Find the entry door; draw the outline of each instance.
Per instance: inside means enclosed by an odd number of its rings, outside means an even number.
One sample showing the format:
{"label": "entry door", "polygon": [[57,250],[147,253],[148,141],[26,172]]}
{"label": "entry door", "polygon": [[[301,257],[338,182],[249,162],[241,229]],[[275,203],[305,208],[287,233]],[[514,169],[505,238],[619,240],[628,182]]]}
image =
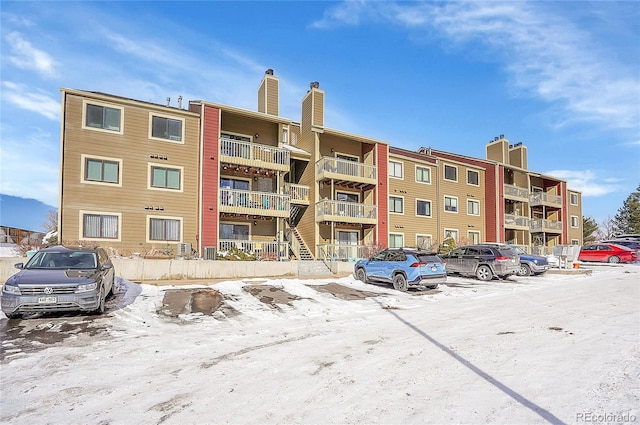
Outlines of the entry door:
{"label": "entry door", "polygon": [[357,258],[357,249],[359,238],[359,232],[355,231],[342,231],[338,230],[336,235],[337,239],[338,245],[350,245],[343,247],[338,246],[338,256],[342,259]]}

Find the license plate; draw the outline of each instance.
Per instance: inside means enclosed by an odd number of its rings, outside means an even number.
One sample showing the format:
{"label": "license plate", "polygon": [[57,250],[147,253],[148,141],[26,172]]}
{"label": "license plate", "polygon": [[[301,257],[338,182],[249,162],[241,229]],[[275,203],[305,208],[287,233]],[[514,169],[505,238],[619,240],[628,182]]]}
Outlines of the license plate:
{"label": "license plate", "polygon": [[48,296],[44,297],[39,297],[38,299],[38,303],[43,304],[57,303],[57,297],[53,296]]}

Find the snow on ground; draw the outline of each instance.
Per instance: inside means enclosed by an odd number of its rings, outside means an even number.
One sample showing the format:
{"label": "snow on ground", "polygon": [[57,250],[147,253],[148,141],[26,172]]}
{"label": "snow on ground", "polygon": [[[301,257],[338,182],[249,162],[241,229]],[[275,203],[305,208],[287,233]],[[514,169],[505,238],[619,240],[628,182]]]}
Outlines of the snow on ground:
{"label": "snow on ground", "polygon": [[[335,279],[254,279],[226,281],[214,285],[164,286],[141,285],[118,279],[119,293],[110,303],[107,316],[62,315],[10,321],[1,316],[0,333],[2,337],[0,419],[2,423],[168,424],[391,423],[497,423],[520,424],[543,423],[638,423],[640,419],[640,264],[617,266],[593,266],[593,275],[551,275],[487,282],[453,276],[435,292],[400,293],[387,286],[364,284],[350,277]],[[224,306],[212,315],[188,314],[171,317],[158,313],[168,290],[212,288],[224,295]],[[242,288],[268,285],[292,295],[289,303],[266,303]],[[345,299],[313,288],[333,283],[375,295],[359,300]]]}

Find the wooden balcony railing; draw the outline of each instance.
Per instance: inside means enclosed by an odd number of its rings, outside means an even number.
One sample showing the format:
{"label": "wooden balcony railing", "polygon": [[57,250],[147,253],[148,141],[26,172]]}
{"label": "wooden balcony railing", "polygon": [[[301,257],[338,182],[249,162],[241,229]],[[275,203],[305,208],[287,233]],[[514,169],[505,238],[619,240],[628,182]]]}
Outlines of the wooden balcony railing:
{"label": "wooden balcony railing", "polygon": [[290,152],[286,149],[273,146],[241,141],[222,138],[220,141],[220,161],[245,166],[285,171],[289,171],[290,159]]}
{"label": "wooden balcony railing", "polygon": [[530,231],[533,233],[547,232],[554,233],[561,233],[563,229],[562,221],[545,219],[532,219],[530,222]]}
{"label": "wooden balcony railing", "polygon": [[300,204],[309,205],[309,192],[310,194],[309,186],[290,183],[285,183],[284,187],[285,193],[289,195],[292,203]]}
{"label": "wooden balcony railing", "polygon": [[370,247],[363,245],[337,244],[322,244],[317,246],[318,250],[319,258],[326,261],[356,261],[359,259],[370,257]]}
{"label": "wooden balcony railing", "polygon": [[316,222],[327,221],[353,223],[370,224],[377,224],[377,207],[372,204],[366,204],[351,202],[329,200],[325,199],[316,204]]}
{"label": "wooden balcony railing", "polygon": [[264,241],[236,239],[220,239],[218,243],[218,257],[224,257],[231,251],[235,249],[240,251],[249,256],[257,260],[281,260],[288,259],[289,247],[288,242]]}
{"label": "wooden balcony railing", "polygon": [[375,185],[377,183],[376,179],[377,167],[373,165],[331,157],[323,157],[315,163],[316,171],[316,180],[331,179],[349,181]]}
{"label": "wooden balcony railing", "polygon": [[504,196],[513,199],[520,199],[525,201],[529,200],[529,189],[523,188],[508,184],[504,184]]}
{"label": "wooden balcony railing", "polygon": [[286,194],[277,194],[265,192],[258,192],[224,188],[220,188],[220,212],[269,216],[278,217],[289,217],[290,211],[290,196]]}
{"label": "wooden balcony railing", "polygon": [[505,227],[512,228],[529,228],[529,222],[530,218],[522,216],[511,214],[505,214],[504,221]]}
{"label": "wooden balcony railing", "polygon": [[543,192],[531,192],[529,199],[531,206],[538,206],[542,205],[558,207],[562,207],[562,197],[557,195],[552,194]]}

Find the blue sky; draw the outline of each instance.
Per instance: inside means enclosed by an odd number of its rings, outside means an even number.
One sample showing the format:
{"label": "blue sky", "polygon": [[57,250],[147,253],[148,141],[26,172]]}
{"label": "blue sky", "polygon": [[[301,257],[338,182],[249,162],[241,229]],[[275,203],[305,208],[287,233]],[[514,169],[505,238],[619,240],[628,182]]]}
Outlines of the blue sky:
{"label": "blue sky", "polygon": [[386,141],[394,146],[414,150],[426,146],[484,159],[486,142],[503,133],[512,143],[522,142],[528,147],[529,169],[566,179],[572,189],[583,191],[583,213],[600,221],[613,216],[640,183],[640,2],[522,2],[305,2],[17,2],[1,1],[1,58],[0,173],[2,194],[32,198],[57,207],[59,155],[61,87],[109,93],[162,104],[170,96],[174,105],[181,94],[185,101],[199,99],[257,110],[257,89],[265,70],[272,67],[280,80],[280,114],[299,121],[301,101],[312,81],[318,81],[325,92],[325,126]]}

